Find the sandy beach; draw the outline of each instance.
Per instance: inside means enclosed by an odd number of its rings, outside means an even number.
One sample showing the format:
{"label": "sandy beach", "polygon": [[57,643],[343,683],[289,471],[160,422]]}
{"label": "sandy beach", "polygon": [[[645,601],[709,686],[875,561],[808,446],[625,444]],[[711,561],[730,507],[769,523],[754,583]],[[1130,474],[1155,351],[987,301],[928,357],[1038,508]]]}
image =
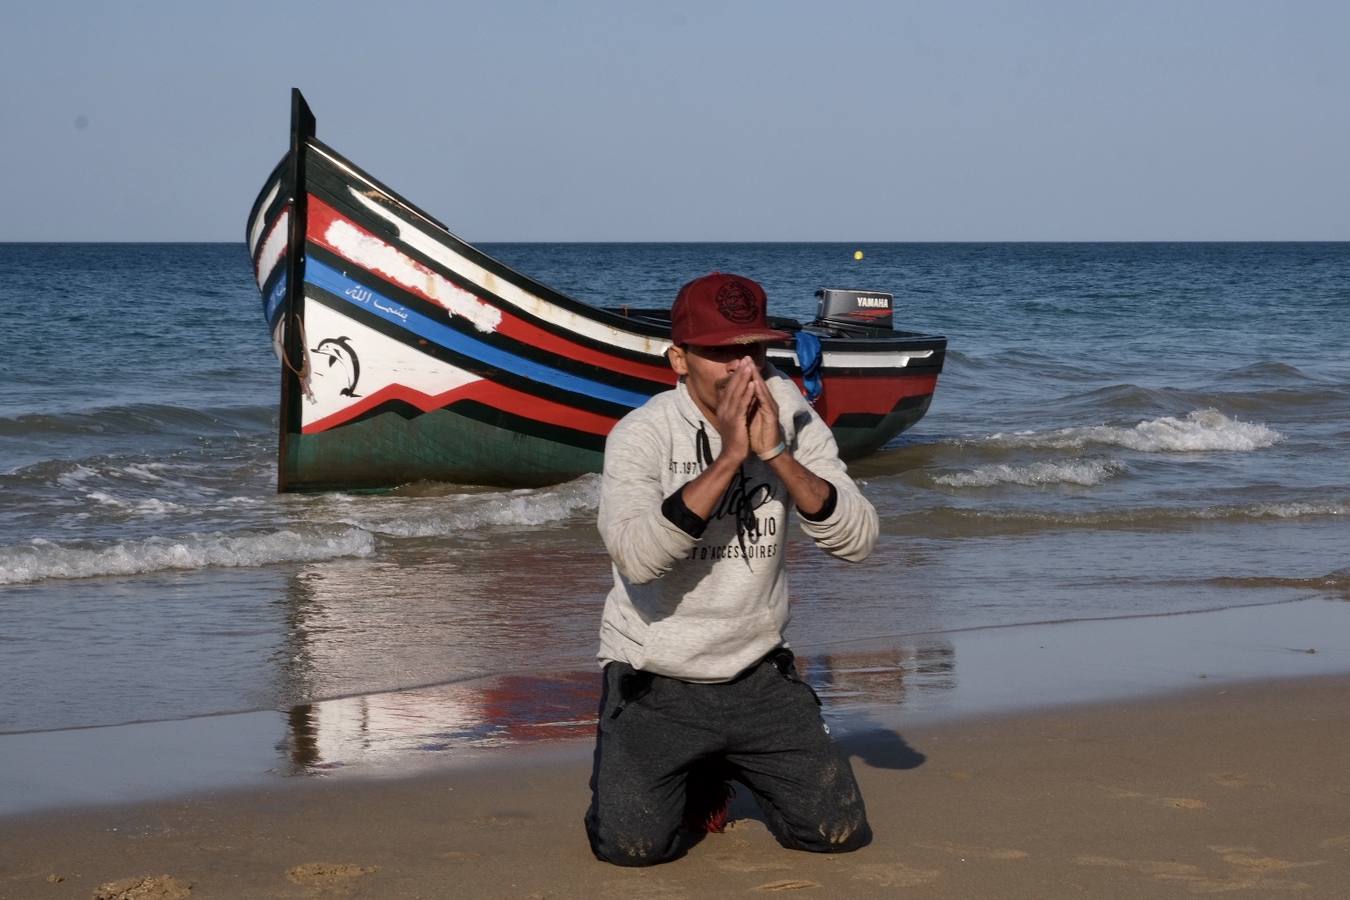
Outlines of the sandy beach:
{"label": "sandy beach", "polygon": [[289,781],[279,788],[225,791],[148,804],[111,806],[0,819],[0,896],[7,898],[327,897],[428,898],[705,897],[773,892],[827,897],[1151,897],[1205,895],[1341,897],[1350,874],[1350,677],[1339,676],[1200,687],[1180,694],[854,734],[847,738],[876,832],[875,843],[854,855],[827,857],[785,851],[773,842],[751,802],[738,798],[728,832],[709,836],[676,862],[650,870],[624,870],[598,863],[589,855],[581,825],[588,765],[582,743],[507,753],[490,765],[401,779]]}
{"label": "sandy beach", "polygon": [[[0,223],[0,900],[329,900],[333,898],[660,900],[773,896],[955,900],[1350,899],[1350,116],[1350,3],[856,3],[530,4],[17,3],[0,31],[6,185]],[[629,870],[595,860],[584,828],[605,659],[698,681],[743,675],[781,643],[792,652],[803,713],[701,684],[710,706],[674,724],[717,737],[720,718],[777,750],[825,728],[853,763],[874,838],[854,854],[814,855],[779,847],[748,787],[737,787],[724,833],[693,835],[671,863]],[[615,729],[678,745],[666,683],[609,685],[629,706]],[[788,791],[854,801],[835,759],[784,778]],[[626,775],[604,784],[626,804],[655,802]]]}

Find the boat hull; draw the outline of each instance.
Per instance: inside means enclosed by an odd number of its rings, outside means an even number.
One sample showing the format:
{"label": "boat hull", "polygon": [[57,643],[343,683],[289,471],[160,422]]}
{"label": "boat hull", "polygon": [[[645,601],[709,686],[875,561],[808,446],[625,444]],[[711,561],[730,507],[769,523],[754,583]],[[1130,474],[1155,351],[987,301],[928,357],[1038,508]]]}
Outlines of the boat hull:
{"label": "boat hull", "polygon": [[[378,489],[421,479],[511,487],[557,483],[601,468],[605,435],[623,415],[675,383],[664,356],[670,329],[657,315],[600,309],[564,296],[485,255],[315,138],[312,118],[296,91],[291,150],[264,185],[249,217],[247,237],[264,312],[282,368],[278,485],[279,490]],[[945,337],[885,334],[859,339],[827,336],[822,339],[822,392],[814,404],[834,431],[844,459],[867,455],[920,419],[929,407],[945,352]],[[802,383],[794,341],[769,349],[772,364]]]}

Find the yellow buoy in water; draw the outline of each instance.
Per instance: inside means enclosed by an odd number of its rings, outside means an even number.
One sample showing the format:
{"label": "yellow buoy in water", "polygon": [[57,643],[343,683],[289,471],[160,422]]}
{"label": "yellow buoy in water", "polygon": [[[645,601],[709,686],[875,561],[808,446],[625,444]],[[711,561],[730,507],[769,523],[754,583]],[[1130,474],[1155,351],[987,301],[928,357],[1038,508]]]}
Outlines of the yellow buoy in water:
{"label": "yellow buoy in water", "polygon": [[854,260],[861,260],[865,257],[861,250],[856,250],[853,255]]}

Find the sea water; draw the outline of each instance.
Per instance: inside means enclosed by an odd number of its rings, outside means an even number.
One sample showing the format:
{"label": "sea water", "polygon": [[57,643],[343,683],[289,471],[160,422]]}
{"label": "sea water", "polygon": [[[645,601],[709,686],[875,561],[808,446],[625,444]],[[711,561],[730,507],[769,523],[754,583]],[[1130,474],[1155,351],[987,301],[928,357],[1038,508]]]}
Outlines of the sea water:
{"label": "sea water", "polygon": [[[377,717],[441,715],[447,742],[497,734],[506,718],[586,727],[601,606],[611,575],[595,526],[596,476],[533,491],[422,483],[379,494],[275,494],[278,374],[243,244],[0,244],[0,303],[7,314],[0,381],[0,732],[42,731],[258,710],[287,710],[298,760],[315,737],[314,701],[447,683],[428,705],[361,707],[364,729]],[[817,287],[864,288],[894,293],[897,328],[947,335],[950,351],[928,416],[882,451],[850,467],[881,515],[882,537],[871,559],[853,566],[827,559],[798,535],[789,548],[794,644],[808,662],[832,655],[859,680],[892,681],[906,668],[935,679],[960,677],[952,640],[913,638],[1006,625],[1220,609],[1310,597],[1350,600],[1350,244],[503,244],[484,247],[510,266],[569,295],[601,305],[666,306],[684,280],[712,269],[745,273],[765,283],[773,313],[811,318]],[[826,702],[847,704],[850,691],[839,689]]]}

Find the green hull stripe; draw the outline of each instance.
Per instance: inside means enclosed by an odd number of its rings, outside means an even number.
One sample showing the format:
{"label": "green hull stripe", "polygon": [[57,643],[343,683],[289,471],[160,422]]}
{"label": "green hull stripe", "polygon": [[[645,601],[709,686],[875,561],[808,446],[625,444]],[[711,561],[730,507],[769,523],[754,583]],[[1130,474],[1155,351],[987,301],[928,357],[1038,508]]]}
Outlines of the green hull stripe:
{"label": "green hull stripe", "polygon": [[450,411],[438,410],[409,419],[390,411],[322,434],[290,435],[288,459],[290,489],[306,491],[382,488],[419,480],[510,486],[540,486],[560,483],[589,472],[600,471],[603,452],[574,447],[551,440],[502,429]]}

